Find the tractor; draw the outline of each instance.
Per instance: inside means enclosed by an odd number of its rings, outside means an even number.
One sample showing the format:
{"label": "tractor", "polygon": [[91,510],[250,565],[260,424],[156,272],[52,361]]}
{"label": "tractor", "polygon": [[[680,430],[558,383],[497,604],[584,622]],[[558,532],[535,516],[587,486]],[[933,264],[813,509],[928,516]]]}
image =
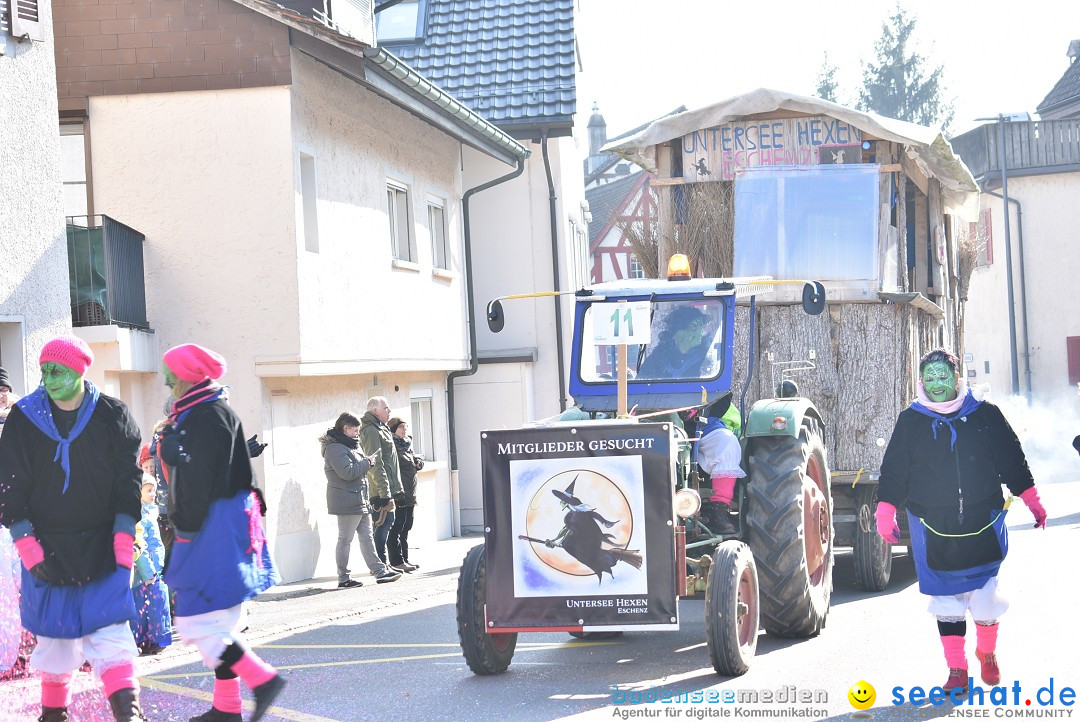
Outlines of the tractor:
{"label": "tractor", "polygon": [[[468,668],[478,675],[499,674],[510,665],[519,632],[564,631],[576,637],[602,638],[641,628],[678,629],[677,598],[704,593],[707,647],[715,672],[728,676],[745,674],[755,653],[759,628],[774,636],[809,639],[823,630],[830,607],[834,550],[833,507],[822,416],[783,371],[774,396],[745,407],[746,389],[754,373],[753,322],[756,299],[781,283],[803,283],[802,309],[819,315],[826,305],[821,283],[754,278],[691,278],[685,257],[672,256],[666,279],[630,279],[592,285],[576,291],[570,384],[575,406],[558,416],[516,429],[482,432],[485,540],[464,557],[457,593],[457,627]],[[697,463],[698,443],[705,418],[732,418],[746,476],[737,480],[731,503],[719,510],[711,499],[711,480]],[[732,398],[736,300],[750,303],[750,361],[741,399]],[[675,335],[675,320],[689,316],[699,321],[698,358],[674,364],[658,362]],[[505,324],[503,297],[488,304],[488,326],[496,333]]]}

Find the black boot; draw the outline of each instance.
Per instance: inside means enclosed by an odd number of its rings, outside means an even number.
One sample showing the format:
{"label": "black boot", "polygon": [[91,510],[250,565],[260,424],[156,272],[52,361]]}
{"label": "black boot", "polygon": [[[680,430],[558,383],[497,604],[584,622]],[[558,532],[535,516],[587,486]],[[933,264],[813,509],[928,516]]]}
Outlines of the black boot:
{"label": "black boot", "polygon": [[123,688],[114,692],[108,699],[114,719],[118,722],[146,722],[147,718],[142,713],[139,703],[138,694],[134,688]]}
{"label": "black boot", "polygon": [[738,535],[738,530],[731,517],[730,505],[720,502],[710,502],[711,509],[708,519],[708,524],[710,529],[714,535],[721,535],[725,537],[732,537]]}
{"label": "black boot", "polygon": [[285,681],[280,675],[276,675],[268,681],[256,686],[251,689],[255,697],[255,709],[250,722],[255,722],[263,716],[284,687]]}
{"label": "black boot", "polygon": [[42,713],[37,722],[67,722],[69,718],[66,707],[59,708],[49,707],[42,707]]}
{"label": "black boot", "polygon": [[190,718],[188,722],[242,722],[242,715],[239,713],[229,713],[212,706],[210,710],[198,716]]}

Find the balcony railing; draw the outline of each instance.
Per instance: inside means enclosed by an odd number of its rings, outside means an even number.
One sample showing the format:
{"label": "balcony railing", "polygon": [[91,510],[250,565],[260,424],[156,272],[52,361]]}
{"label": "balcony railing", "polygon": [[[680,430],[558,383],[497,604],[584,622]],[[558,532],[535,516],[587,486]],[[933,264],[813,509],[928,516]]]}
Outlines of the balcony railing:
{"label": "balcony railing", "polygon": [[999,132],[1004,128],[1006,170],[1011,175],[1028,175],[1066,171],[1068,166],[1076,166],[1072,170],[1080,170],[1080,119],[1063,120],[1013,121],[1002,123],[988,123],[952,139],[951,145],[977,179],[987,176],[1000,176]]}
{"label": "balcony railing", "polygon": [[105,215],[90,216],[71,216],[67,218],[67,240],[72,316],[73,326],[117,325],[147,330],[143,253],[144,235]]}

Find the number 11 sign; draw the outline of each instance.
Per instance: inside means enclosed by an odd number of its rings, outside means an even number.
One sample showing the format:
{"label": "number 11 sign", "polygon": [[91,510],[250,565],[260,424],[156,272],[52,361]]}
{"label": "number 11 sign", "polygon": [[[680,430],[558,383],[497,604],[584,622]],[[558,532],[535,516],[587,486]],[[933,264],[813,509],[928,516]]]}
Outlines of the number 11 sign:
{"label": "number 11 sign", "polygon": [[593,343],[599,345],[638,345],[647,344],[651,341],[650,322],[650,301],[645,301],[593,304]]}

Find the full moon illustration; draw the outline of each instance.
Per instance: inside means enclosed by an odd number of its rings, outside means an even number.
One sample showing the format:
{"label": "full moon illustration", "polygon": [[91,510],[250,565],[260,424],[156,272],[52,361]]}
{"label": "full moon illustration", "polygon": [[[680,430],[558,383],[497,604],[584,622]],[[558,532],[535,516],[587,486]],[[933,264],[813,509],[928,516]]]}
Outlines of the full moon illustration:
{"label": "full moon illustration", "polygon": [[[606,548],[627,548],[633,532],[633,520],[630,506],[621,489],[607,476],[588,470],[567,470],[552,477],[539,488],[530,500],[525,522],[526,535],[538,539],[554,539],[564,527],[563,520],[569,509],[564,509],[561,500],[551,492],[556,489],[563,492],[574,481],[573,495],[607,520],[616,522],[610,529],[597,522],[603,532],[615,538]],[[539,542],[529,542],[529,546],[542,562],[553,569],[573,576],[593,576],[595,572],[559,548],[552,549]]]}

